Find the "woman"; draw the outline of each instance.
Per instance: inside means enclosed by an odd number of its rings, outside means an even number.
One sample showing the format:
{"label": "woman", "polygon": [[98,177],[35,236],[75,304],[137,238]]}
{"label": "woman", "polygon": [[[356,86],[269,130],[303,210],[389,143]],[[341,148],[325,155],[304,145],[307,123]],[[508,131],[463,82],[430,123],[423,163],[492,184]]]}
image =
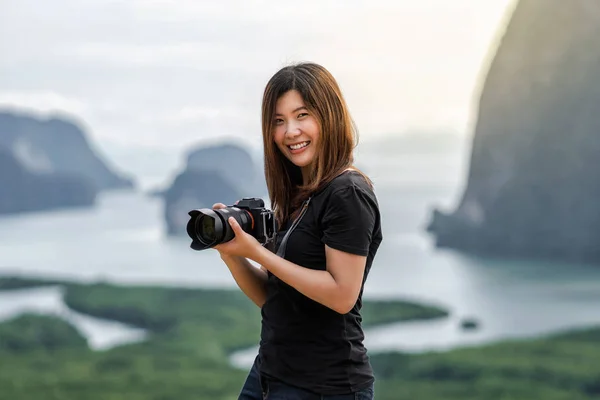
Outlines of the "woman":
{"label": "woman", "polygon": [[[378,204],[370,180],[353,166],[353,152],[356,142],[356,131],[341,92],[334,78],[324,67],[313,63],[303,63],[282,68],[269,81],[264,92],[262,108],[262,125],[266,181],[272,206],[280,228],[273,248],[262,247],[254,237],[244,232],[233,218],[229,220],[235,233],[235,239],[216,247],[242,291],[261,308],[262,322],[260,350],[240,395],[240,399],[372,399],[374,378],[363,341],[360,310],[363,287],[382,237]],[[261,268],[254,267],[248,260],[256,262]],[[214,208],[221,208],[224,204],[215,204]]]}

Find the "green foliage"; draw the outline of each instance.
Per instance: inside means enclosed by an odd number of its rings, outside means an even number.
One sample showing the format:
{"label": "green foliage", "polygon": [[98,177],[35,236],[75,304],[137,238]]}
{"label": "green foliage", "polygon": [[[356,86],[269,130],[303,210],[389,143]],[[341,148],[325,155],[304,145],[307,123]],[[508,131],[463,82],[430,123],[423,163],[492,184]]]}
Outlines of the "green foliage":
{"label": "green foliage", "polygon": [[[105,284],[81,285],[63,282],[66,304],[77,311],[146,328],[152,333],[146,341],[101,352],[94,352],[88,349],[83,338],[65,322],[49,317],[25,315],[0,325],[0,385],[0,399],[82,399],[99,400],[236,399],[247,373],[229,366],[228,355],[234,350],[258,344],[260,328],[260,310],[238,291],[148,287],[124,287]],[[546,400],[586,400],[600,397],[600,329],[591,329],[528,341],[509,341],[491,346],[417,355],[394,353],[371,355],[376,374],[376,398],[380,400],[422,399]],[[411,319],[433,318],[447,315],[445,310],[399,301],[364,302],[363,310],[365,326]],[[0,288],[29,287],[43,285],[49,282],[21,279],[0,279]],[[22,339],[19,345],[5,345],[16,338]]]}
{"label": "green foliage", "polygon": [[592,399],[600,397],[600,329],[581,331],[528,341],[508,341],[480,348],[461,349],[448,352],[413,355],[395,353],[372,356],[373,364],[378,373],[378,398],[399,400],[416,398],[425,399],[441,398],[448,399],[524,399],[565,400]]}
{"label": "green foliage", "polygon": [[377,301],[364,301],[361,314],[363,315],[363,326],[369,326],[393,322],[412,320],[419,320],[446,317],[448,312],[439,308],[408,302],[401,302],[389,300],[379,300]]}
{"label": "green foliage", "polygon": [[87,349],[87,341],[74,327],[60,319],[41,315],[29,314],[25,314],[0,324],[0,354],[5,353],[18,353],[29,352],[39,350],[45,350],[50,351],[69,348]]}

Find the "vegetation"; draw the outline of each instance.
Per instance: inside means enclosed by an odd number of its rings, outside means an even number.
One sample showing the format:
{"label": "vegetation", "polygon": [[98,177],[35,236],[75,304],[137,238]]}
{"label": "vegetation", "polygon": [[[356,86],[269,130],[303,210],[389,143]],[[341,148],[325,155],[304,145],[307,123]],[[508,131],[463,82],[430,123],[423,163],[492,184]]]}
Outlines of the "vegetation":
{"label": "vegetation", "polygon": [[[125,399],[130,400],[236,399],[247,372],[232,368],[227,357],[232,351],[257,344],[260,325],[260,311],[238,291],[150,287],[125,287],[100,283],[90,285],[22,279],[0,279],[0,288],[5,290],[59,283],[65,287],[65,303],[79,312],[132,324],[150,330],[147,341],[100,352],[89,351],[84,339],[66,322],[50,317],[26,315],[0,323],[0,399]],[[600,397],[600,329],[582,331],[522,342],[506,342],[490,346],[418,355],[394,353],[373,355],[372,360],[376,373],[376,399],[415,399],[582,400]],[[410,319],[443,317],[445,310],[403,302],[364,302],[365,326]]]}
{"label": "vegetation", "polygon": [[524,400],[579,400],[600,398],[600,328],[562,334],[528,341],[508,341],[483,347],[456,350],[448,352],[417,355],[389,354],[376,355],[372,360],[379,379],[379,392],[377,398],[386,399],[450,399],[477,400],[481,399]]}
{"label": "vegetation", "polygon": [[61,350],[70,348],[87,349],[87,341],[74,327],[62,320],[52,317],[42,315],[30,314],[25,314],[12,319],[0,325],[0,353],[20,353],[38,350],[43,350],[50,351]]}

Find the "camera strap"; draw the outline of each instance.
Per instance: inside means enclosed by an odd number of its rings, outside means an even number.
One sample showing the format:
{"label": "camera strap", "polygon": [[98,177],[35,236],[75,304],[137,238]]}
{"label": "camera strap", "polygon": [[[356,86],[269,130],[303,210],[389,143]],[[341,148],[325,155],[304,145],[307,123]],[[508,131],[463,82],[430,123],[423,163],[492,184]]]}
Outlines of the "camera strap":
{"label": "camera strap", "polygon": [[[311,195],[307,200],[304,201],[300,212],[284,236],[281,243],[278,248],[276,254],[283,258],[284,258],[287,242],[289,236],[299,223],[306,211],[312,197]],[[350,170],[354,170],[353,166],[345,169],[342,173]]]}
{"label": "camera strap", "polygon": [[[312,196],[303,202],[301,209],[298,215],[295,219],[290,227],[287,231],[282,240],[277,250],[276,254],[281,257],[285,259],[285,253],[286,249],[287,241],[290,235],[300,222],[306,211],[311,200]],[[288,290],[283,290],[283,294],[287,297],[291,304],[295,313],[300,313],[298,306],[287,291]]]}
{"label": "camera strap", "polygon": [[312,196],[303,202],[299,215],[295,219],[290,227],[287,231],[282,240],[279,246],[276,254],[281,257],[284,258],[288,238],[292,232],[297,226],[306,212]]}

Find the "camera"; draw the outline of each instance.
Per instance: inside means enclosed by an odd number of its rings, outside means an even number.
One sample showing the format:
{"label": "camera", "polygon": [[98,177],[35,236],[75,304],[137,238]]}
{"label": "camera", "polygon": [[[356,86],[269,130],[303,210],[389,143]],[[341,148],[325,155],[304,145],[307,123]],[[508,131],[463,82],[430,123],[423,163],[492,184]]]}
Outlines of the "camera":
{"label": "camera", "polygon": [[277,232],[276,220],[273,211],[264,207],[264,201],[260,198],[243,198],[231,206],[216,210],[204,208],[192,210],[188,212],[190,219],[187,224],[186,230],[192,241],[190,247],[195,250],[203,250],[231,240],[235,235],[228,221],[228,217],[234,217],[244,231],[256,238],[263,245],[273,240]]}

